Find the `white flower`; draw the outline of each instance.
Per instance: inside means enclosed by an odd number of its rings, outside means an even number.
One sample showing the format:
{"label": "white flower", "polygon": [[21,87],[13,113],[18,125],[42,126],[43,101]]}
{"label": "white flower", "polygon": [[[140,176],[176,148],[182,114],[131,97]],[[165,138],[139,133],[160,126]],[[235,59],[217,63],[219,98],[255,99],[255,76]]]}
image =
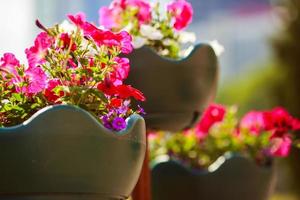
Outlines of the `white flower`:
{"label": "white flower", "polygon": [[134,37],[133,38],[133,42],[132,40],[133,46],[136,50],[137,49],[140,48],[146,44],[147,42],[146,38],[138,36]]}
{"label": "white flower", "polygon": [[170,45],[174,44],[174,40],[170,39],[164,39],[163,41],[163,45],[166,46],[172,46]]}
{"label": "white flower", "polygon": [[221,56],[225,50],[224,46],[220,44],[217,40],[212,40],[214,41],[210,41],[209,44],[214,50],[217,56]]}
{"label": "white flower", "polygon": [[62,32],[65,32],[71,34],[71,33],[76,31],[77,27],[73,24],[66,20],[64,20],[60,25],[59,23],[59,27]]}
{"label": "white flower", "polygon": [[160,30],[159,30],[152,26],[148,25],[141,25],[140,29],[141,35],[152,40],[161,40],[163,37],[163,35]]}
{"label": "white flower", "polygon": [[8,99],[5,99],[1,101],[2,104],[6,104],[10,102]]}
{"label": "white flower", "polygon": [[184,31],[179,34],[179,38],[178,41],[183,44],[188,43],[194,43],[196,41],[196,37],[195,33],[191,32],[186,32]]}

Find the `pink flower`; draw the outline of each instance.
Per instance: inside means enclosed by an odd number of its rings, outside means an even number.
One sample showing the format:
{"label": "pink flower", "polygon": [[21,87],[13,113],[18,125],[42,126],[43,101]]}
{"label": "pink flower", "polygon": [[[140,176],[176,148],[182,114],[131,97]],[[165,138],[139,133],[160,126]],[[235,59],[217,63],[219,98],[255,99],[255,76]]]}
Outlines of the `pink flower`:
{"label": "pink flower", "polygon": [[74,15],[70,15],[72,14],[67,15],[70,21],[72,22],[77,26],[81,28],[84,24],[86,20],[86,18],[85,13],[81,12],[78,13]]}
{"label": "pink flower", "polygon": [[24,71],[24,76],[18,76],[12,79],[12,83],[16,85],[16,92],[20,93],[21,92],[29,96],[40,92],[46,88],[47,84],[47,76],[43,70],[39,67],[30,67]]}
{"label": "pink flower", "polygon": [[7,73],[8,72],[14,75],[17,75],[16,67],[20,66],[19,60],[17,60],[14,54],[10,53],[5,53],[1,59],[0,62],[0,66],[2,70],[2,74],[4,77]]}
{"label": "pink flower", "polygon": [[53,91],[56,87],[61,85],[61,81],[60,80],[56,78],[56,79],[49,80],[47,86],[46,90],[45,90],[44,94],[47,100],[54,103],[60,103],[55,101],[59,100],[57,99],[63,96],[64,94],[64,92],[62,91],[60,91],[59,95],[57,94]]}
{"label": "pink flower", "polygon": [[273,131],[273,137],[281,137],[288,132],[294,130],[299,130],[300,128],[300,121],[297,119],[292,117],[284,108],[279,107],[272,110],[273,111],[266,112],[264,113],[265,129],[269,131]]}
{"label": "pink flower", "polygon": [[138,16],[139,24],[143,24],[148,23],[151,19],[152,17],[151,12],[151,8],[150,3],[144,0],[128,0],[128,6],[130,6],[138,9],[137,18]]}
{"label": "pink flower", "polygon": [[114,28],[119,28],[120,24],[122,23],[121,12],[122,12],[122,8],[118,6],[116,6],[113,8],[108,7],[104,6],[99,9],[99,24],[110,30]]}
{"label": "pink flower", "polygon": [[252,111],[252,112],[247,113],[242,119],[240,123],[240,128],[245,129],[249,129],[252,134],[255,135],[259,135],[261,131],[263,131],[265,128],[264,116],[263,112],[256,111]]}
{"label": "pink flower", "polygon": [[115,60],[117,63],[114,67],[115,70],[110,74],[110,79],[114,86],[122,85],[123,84],[123,80],[127,78],[129,73],[130,67],[129,63],[129,59],[128,58],[124,58],[116,57]]}
{"label": "pink flower", "polygon": [[223,121],[226,112],[226,108],[221,105],[215,104],[211,104],[204,112],[204,113],[200,121],[196,126],[195,131],[196,129],[196,134],[199,139],[203,138],[208,135],[209,130],[215,123]]}
{"label": "pink flower", "polygon": [[272,139],[271,141],[272,145],[269,151],[272,156],[283,157],[287,157],[289,155],[291,148],[292,144],[292,140],[289,135],[285,134],[284,136],[280,138],[278,137]]}
{"label": "pink flower", "polygon": [[122,28],[122,23],[124,19],[122,19],[122,14],[127,11],[125,10],[131,9],[135,9],[137,10],[135,16],[136,14],[137,20],[138,18],[139,25],[147,23],[151,20],[151,8],[150,3],[144,0],[114,0],[109,7],[104,7],[100,8],[99,13],[99,24],[103,26],[108,29],[118,29]]}
{"label": "pink flower", "polygon": [[133,49],[132,41],[132,37],[129,33],[125,31],[121,31],[121,32],[117,34],[117,37],[120,42],[121,50],[122,53],[127,54],[131,53]]}
{"label": "pink flower", "polygon": [[40,64],[42,64],[46,61],[45,58],[46,54],[47,56],[48,48],[52,45],[53,41],[53,38],[49,36],[46,32],[41,32],[36,38],[33,46],[28,49],[25,50],[29,64],[30,67],[34,67]]}
{"label": "pink flower", "polygon": [[181,30],[185,28],[191,23],[193,15],[193,10],[192,5],[184,0],[176,0],[169,4],[168,4],[167,8],[168,12],[170,12],[174,20],[174,24],[173,25],[176,30]]}

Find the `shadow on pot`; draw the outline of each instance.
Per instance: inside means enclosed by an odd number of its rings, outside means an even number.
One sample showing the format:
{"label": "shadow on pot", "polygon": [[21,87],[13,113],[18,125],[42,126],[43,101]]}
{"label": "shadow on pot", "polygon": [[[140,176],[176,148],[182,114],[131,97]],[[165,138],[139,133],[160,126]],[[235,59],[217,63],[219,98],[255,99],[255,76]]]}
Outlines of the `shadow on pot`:
{"label": "shadow on pot", "polygon": [[214,99],[217,87],[218,73],[218,62],[217,57],[212,47],[206,44],[200,44],[195,46],[188,56],[182,59],[177,60],[173,60],[161,57],[151,49],[147,47],[143,47],[135,50],[129,57],[131,64],[131,71],[126,83],[134,86],[143,92],[148,100],[141,104],[147,114],[145,117],[147,129],[156,129],[170,131],[179,131],[193,126],[198,120],[205,107]]}

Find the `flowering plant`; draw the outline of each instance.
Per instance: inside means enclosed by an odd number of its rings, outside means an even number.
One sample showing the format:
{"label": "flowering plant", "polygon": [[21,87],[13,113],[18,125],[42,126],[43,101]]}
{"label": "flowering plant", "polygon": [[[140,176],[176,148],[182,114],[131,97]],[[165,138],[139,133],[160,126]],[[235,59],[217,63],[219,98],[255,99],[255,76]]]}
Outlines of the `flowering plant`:
{"label": "flowering plant", "polygon": [[131,37],[128,33],[124,31],[116,33],[99,29],[91,23],[87,22],[83,13],[75,15],[68,15],[70,22],[66,27],[66,22],[61,25],[56,25],[50,28],[45,28],[38,20],[36,23],[43,31],[37,35],[33,46],[25,50],[28,61],[28,66],[21,64],[12,53],[5,53],[1,59],[0,66],[0,126],[12,126],[21,123],[27,119],[40,109],[48,105],[65,104],[75,105],[87,110],[101,121],[105,127],[115,131],[123,130],[126,126],[126,118],[133,113],[143,113],[141,107],[135,110],[130,107],[130,99],[133,98],[139,101],[143,101],[146,99],[140,91],[128,85],[123,84],[123,80],[127,78],[130,66],[128,58],[123,58],[119,56],[122,53],[127,54],[132,51]]}
{"label": "flowering plant", "polygon": [[231,107],[225,107],[221,105],[213,104],[207,108],[198,124],[192,129],[179,133],[172,134],[163,132],[152,133],[148,136],[152,161],[161,158],[167,157],[173,159],[179,160],[192,167],[199,168],[207,168],[220,157],[227,153],[237,153],[243,156],[253,159],[259,164],[267,164],[272,157],[285,157],[289,155],[290,149],[293,143],[297,145],[297,141],[294,140],[292,131],[300,129],[300,121],[294,118],[283,108],[276,108],[270,111],[253,111],[248,113],[239,121],[237,117],[237,110],[235,106]]}
{"label": "flowering plant", "polygon": [[109,7],[102,7],[99,11],[99,23],[106,28],[113,31],[127,30],[133,37],[133,43],[135,48],[138,48],[147,45],[155,49],[161,55],[172,58],[178,58],[184,56],[185,51],[181,51],[181,46],[188,43],[195,42],[196,38],[194,33],[182,31],[192,22],[193,13],[193,9],[190,3],[185,0],[174,0],[168,4],[164,9],[159,2],[155,3],[151,3],[145,0],[113,0]]}

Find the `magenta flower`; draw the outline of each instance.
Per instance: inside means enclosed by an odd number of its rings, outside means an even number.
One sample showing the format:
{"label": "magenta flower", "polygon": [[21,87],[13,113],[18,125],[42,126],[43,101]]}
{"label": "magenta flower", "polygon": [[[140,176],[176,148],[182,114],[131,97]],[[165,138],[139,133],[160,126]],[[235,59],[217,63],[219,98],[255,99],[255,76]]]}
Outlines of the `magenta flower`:
{"label": "magenta flower", "polygon": [[291,116],[284,108],[279,107],[272,110],[273,111],[265,112],[264,115],[264,119],[266,126],[266,130],[271,131],[273,131],[273,137],[281,137],[289,131],[298,130],[300,129],[300,121]]}
{"label": "magenta flower", "polygon": [[138,9],[137,18],[138,16],[139,24],[143,24],[148,23],[151,19],[152,17],[151,12],[151,8],[150,3],[144,0],[128,0],[128,6],[130,6]]}
{"label": "magenta flower", "polygon": [[110,47],[116,47],[120,49],[122,53],[126,54],[130,53],[133,49],[132,42],[132,38],[128,32],[124,31],[121,32],[116,34],[110,31],[105,31],[98,29],[97,29],[90,33],[95,42],[100,46],[103,45]]}
{"label": "magenta flower", "polygon": [[130,67],[129,63],[129,59],[128,58],[124,58],[116,57],[114,61],[118,63],[114,66],[115,70],[110,74],[110,81],[116,86],[121,85],[123,84],[123,80],[127,78],[129,73]]}
{"label": "magenta flower", "polygon": [[41,32],[36,38],[33,46],[28,49],[25,50],[25,52],[27,56],[28,62],[30,67],[35,67],[40,64],[42,64],[46,61],[45,58],[47,54],[48,50],[48,48],[52,45],[53,41],[53,38],[49,36],[46,32]]}
{"label": "magenta flower", "polygon": [[223,121],[226,112],[226,108],[221,105],[215,104],[211,104],[205,111],[200,121],[196,126],[196,134],[199,139],[203,138],[208,135],[209,130],[215,123]]}
{"label": "magenta flower", "polygon": [[113,119],[112,124],[112,128],[117,131],[120,131],[125,129],[126,127],[126,121],[121,117],[115,117],[117,118]]}
{"label": "magenta flower", "polygon": [[269,151],[272,156],[283,157],[287,157],[289,155],[291,148],[292,144],[292,140],[289,135],[288,136],[287,134],[280,138],[278,137],[274,138],[271,140],[272,146]]}
{"label": "magenta flower", "polygon": [[169,13],[170,11],[171,16],[173,17],[174,23],[173,25],[176,30],[181,30],[185,28],[191,23],[193,15],[193,10],[192,5],[184,0],[176,0],[169,4],[168,3],[167,9]]}
{"label": "magenta flower", "polygon": [[121,15],[120,15],[123,10],[120,6],[114,6],[113,8],[111,7],[104,6],[99,9],[99,24],[108,29],[118,28],[122,22],[122,18]]}
{"label": "magenta flower", "polygon": [[81,12],[78,13],[74,15],[70,15],[72,14],[67,15],[70,21],[74,23],[76,26],[81,28],[84,24],[86,20],[86,18],[85,13]]}
{"label": "magenta flower", "polygon": [[16,85],[16,92],[20,93],[21,92],[29,96],[36,94],[40,92],[46,88],[47,84],[47,76],[45,72],[39,67],[30,67],[24,71],[24,76],[19,76],[15,77],[12,79],[12,83]]}
{"label": "magenta flower", "polygon": [[132,40],[132,36],[127,32],[125,31],[121,31],[121,32],[117,34],[117,37],[120,42],[121,50],[122,53],[127,54],[131,53],[133,50]]}
{"label": "magenta flower", "polygon": [[20,64],[19,60],[17,60],[14,54],[10,53],[5,53],[1,59],[0,62],[1,72],[4,77],[7,73],[7,72],[13,74],[13,75],[17,75],[16,67],[20,66]]}
{"label": "magenta flower", "polygon": [[240,123],[240,128],[248,129],[254,135],[258,135],[265,129],[265,125],[264,116],[263,112],[256,111],[252,111],[252,112],[247,113],[242,119]]}
{"label": "magenta flower", "polygon": [[122,19],[122,14],[125,10],[130,9],[136,9],[136,16],[138,20],[139,24],[139,25],[147,23],[151,20],[152,17],[151,12],[151,8],[150,3],[144,0],[114,0],[109,7],[104,6],[99,9],[99,24],[103,26],[108,29],[114,29],[114,28],[118,29],[122,28],[122,23],[124,19]]}

